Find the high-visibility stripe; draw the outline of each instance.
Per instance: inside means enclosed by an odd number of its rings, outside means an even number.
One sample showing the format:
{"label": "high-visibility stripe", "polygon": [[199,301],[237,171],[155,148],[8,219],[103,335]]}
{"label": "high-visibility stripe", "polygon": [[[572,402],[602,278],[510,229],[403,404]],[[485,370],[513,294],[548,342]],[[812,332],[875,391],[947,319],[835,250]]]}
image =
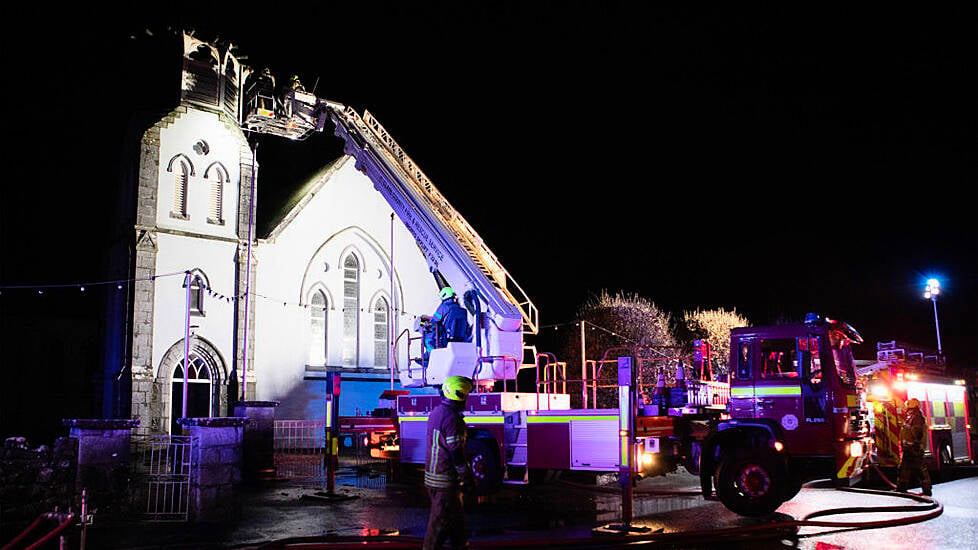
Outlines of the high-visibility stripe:
{"label": "high-visibility stripe", "polygon": [[451,488],[456,484],[455,480],[447,481],[442,481],[438,480],[430,479],[426,477],[424,482],[425,486],[435,488]]}
{"label": "high-visibility stripe", "polygon": [[328,429],[332,427],[332,401],[327,400],[326,403],[326,428]]}
{"label": "high-visibility stripe", "polygon": [[858,405],[858,396],[854,394],[848,394],[846,395],[847,401],[847,407],[857,407]]}
{"label": "high-visibility stripe", "polygon": [[[504,423],[504,418],[501,416],[471,416],[467,417],[464,417],[464,421],[469,424],[483,424]],[[412,421],[427,421],[427,416],[408,416],[406,417],[398,417],[399,421],[405,422]]]}
{"label": "high-visibility stripe", "polygon": [[730,389],[731,398],[738,398],[753,397],[754,393],[754,387],[735,387]]}
{"label": "high-visibility stripe", "polygon": [[744,387],[737,387],[731,388],[731,398],[746,398],[760,396],[801,396],[801,387],[793,385],[791,386],[766,386]]}
{"label": "high-visibility stripe", "polygon": [[501,416],[470,416],[468,417],[464,417],[464,421],[469,424],[476,424],[499,423],[504,423],[504,418]]}
{"label": "high-visibility stripe", "polygon": [[801,396],[801,390],[800,386],[796,386],[759,386],[755,387],[755,396]]}
{"label": "high-visibility stripe", "polygon": [[[432,445],[430,451],[430,459],[428,463],[431,468],[435,468],[438,463],[438,458],[439,448],[438,439],[440,434],[440,430],[434,429],[432,436]],[[425,473],[428,473],[427,468]]]}
{"label": "high-visibility stripe", "polygon": [[527,423],[567,423],[573,420],[579,421],[584,420],[615,421],[619,419],[618,415],[595,415],[591,416],[587,415],[531,415],[527,416]]}

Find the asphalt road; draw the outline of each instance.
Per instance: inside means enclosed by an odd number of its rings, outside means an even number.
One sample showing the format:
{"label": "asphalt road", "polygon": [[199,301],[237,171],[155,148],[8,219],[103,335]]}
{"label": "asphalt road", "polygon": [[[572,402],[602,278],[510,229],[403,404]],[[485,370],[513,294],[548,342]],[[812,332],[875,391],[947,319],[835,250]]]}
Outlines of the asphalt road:
{"label": "asphalt road", "polygon": [[[872,495],[846,492],[818,483],[807,485],[796,498],[782,505],[773,516],[759,519],[743,518],[727,510],[717,501],[706,501],[693,493],[698,485],[695,477],[680,474],[640,481],[634,503],[634,527],[643,527],[669,537],[653,547],[746,549],[791,548],[826,550],[834,548],[880,550],[894,548],[949,549],[978,549],[978,477],[965,477],[934,485],[934,498],[944,507],[940,517],[904,526],[856,530],[815,527],[787,528],[772,535],[751,531],[773,523],[801,519],[815,511],[855,506],[863,507],[914,504],[892,495]],[[274,541],[328,537],[377,537],[410,544],[424,535],[428,512],[427,498],[416,480],[386,483],[383,477],[355,476],[349,473],[339,479],[337,493],[353,498],[329,504],[316,497],[319,489],[282,483],[265,489],[248,491],[243,495],[241,520],[235,524],[195,526],[142,524],[137,526],[94,529],[89,536],[92,548],[148,549],[169,548],[260,548]],[[613,484],[594,486],[572,477],[534,486],[508,488],[481,503],[467,501],[466,518],[473,548],[527,547],[557,547],[561,541],[588,542],[587,548],[620,547],[617,538],[592,534],[595,527],[620,524],[620,498]],[[854,514],[819,518],[824,520],[870,522],[919,514],[915,512]],[[674,539],[684,533],[710,531],[710,535],[697,539]],[[738,538],[719,537],[736,529],[747,531]]]}

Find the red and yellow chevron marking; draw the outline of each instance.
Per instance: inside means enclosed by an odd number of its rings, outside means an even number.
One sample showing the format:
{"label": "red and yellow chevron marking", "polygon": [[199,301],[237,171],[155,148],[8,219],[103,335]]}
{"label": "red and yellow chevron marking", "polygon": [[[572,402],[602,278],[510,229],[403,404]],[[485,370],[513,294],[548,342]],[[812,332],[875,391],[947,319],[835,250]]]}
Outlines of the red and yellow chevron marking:
{"label": "red and yellow chevron marking", "polygon": [[878,464],[885,467],[892,466],[898,466],[900,458],[900,448],[899,435],[901,424],[895,400],[887,400],[874,402],[874,435]]}
{"label": "red and yellow chevron marking", "polygon": [[[837,478],[842,479],[851,478],[860,474],[868,463],[868,458],[872,453],[872,443],[866,440],[862,456],[856,457],[849,454],[848,450],[844,451],[846,455],[846,459],[842,464],[837,473]],[[845,443],[848,446],[850,442]]]}

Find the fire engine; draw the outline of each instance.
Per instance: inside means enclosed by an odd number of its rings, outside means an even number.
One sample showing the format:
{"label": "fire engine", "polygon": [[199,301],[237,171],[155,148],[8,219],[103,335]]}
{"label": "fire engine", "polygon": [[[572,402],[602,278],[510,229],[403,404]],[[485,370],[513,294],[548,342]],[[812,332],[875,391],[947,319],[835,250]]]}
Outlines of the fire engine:
{"label": "fire engine", "polygon": [[[668,353],[621,349],[582,378],[583,407],[572,408],[566,371],[552,355],[539,353],[524,344],[523,335],[537,333],[537,311],[478,236],[373,116],[300,90],[287,91],[282,109],[253,109],[244,122],[246,129],[300,140],[332,122],[345,147],[417,241],[439,286],[450,285],[461,292],[474,321],[472,342],[449,342],[446,347],[432,350],[425,361],[411,361],[392,369],[404,389],[437,386],[450,375],[473,377],[479,390],[468,397],[465,419],[470,431],[467,448],[480,493],[490,492],[502,484],[527,484],[533,471],[578,470],[619,473],[621,479],[673,471],[680,465],[699,475],[704,496],[711,498],[714,489],[725,506],[742,515],[765,515],[796,494],[805,480],[827,475],[847,484],[859,476],[872,446],[857,389],[850,344],[862,342],[860,335],[846,324],[814,315],[801,324],[735,329],[731,335],[731,382],[710,381],[699,367],[697,376],[687,378],[681,363],[662,364]],[[330,400],[338,391],[327,394],[327,430],[368,434],[378,454],[404,464],[423,464],[427,415],[441,398],[392,389],[383,396],[395,402],[388,417],[340,417]],[[603,368],[617,371],[617,408],[599,408],[587,390],[597,391]],[[533,392],[506,391],[520,370],[536,369],[538,384]],[[650,361],[658,382],[644,395],[641,373]],[[420,338],[406,339],[409,350]],[[697,364],[705,364],[701,349]]]}
{"label": "fire engine", "polygon": [[948,479],[956,464],[972,464],[976,455],[970,419],[973,414],[968,381],[964,375],[954,376],[941,355],[897,341],[877,343],[877,362],[857,370],[869,410],[875,444],[874,463],[885,469],[894,469],[899,465],[901,453],[900,430],[905,414],[905,402],[913,397],[919,400],[928,428],[927,444],[925,448],[925,461],[929,469],[939,474],[942,479]]}

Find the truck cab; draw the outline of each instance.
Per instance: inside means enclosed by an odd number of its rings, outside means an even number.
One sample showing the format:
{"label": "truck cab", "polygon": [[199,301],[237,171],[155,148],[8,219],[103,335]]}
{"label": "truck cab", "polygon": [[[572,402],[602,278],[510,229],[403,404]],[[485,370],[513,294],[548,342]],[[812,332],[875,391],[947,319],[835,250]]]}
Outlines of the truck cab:
{"label": "truck cab", "polygon": [[718,496],[727,507],[743,515],[765,515],[796,495],[804,481],[827,477],[846,484],[860,474],[871,445],[866,420],[866,411],[857,388],[851,344],[863,342],[857,331],[845,323],[809,314],[804,323],[733,329],[731,335],[729,419],[717,424],[716,432],[705,442],[701,471],[704,493],[714,484]]}

